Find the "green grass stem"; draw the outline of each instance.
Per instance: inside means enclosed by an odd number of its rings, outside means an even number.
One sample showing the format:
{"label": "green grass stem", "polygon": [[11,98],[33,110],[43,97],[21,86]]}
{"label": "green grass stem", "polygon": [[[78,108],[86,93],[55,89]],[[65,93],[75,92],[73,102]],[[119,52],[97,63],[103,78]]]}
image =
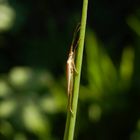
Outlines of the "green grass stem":
{"label": "green grass stem", "polygon": [[89,0],[83,0],[83,7],[82,11],[81,26],[80,30],[79,43],[77,52],[76,63],[76,68],[78,72],[78,74],[75,74],[74,79],[74,84],[73,95],[72,104],[73,116],[69,110],[68,111],[67,115],[66,126],[64,136],[64,140],[73,140],[74,138],[74,134],[76,119],[77,107],[78,103],[79,89],[80,83],[81,71],[83,55],[84,44],[85,36],[86,25],[87,17],[88,1]]}

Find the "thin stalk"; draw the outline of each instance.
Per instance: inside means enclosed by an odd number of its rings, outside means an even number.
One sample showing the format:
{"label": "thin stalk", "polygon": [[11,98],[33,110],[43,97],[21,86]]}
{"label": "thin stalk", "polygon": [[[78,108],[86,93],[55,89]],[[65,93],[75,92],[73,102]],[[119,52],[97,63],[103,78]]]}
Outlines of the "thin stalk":
{"label": "thin stalk", "polygon": [[85,34],[86,26],[87,14],[88,4],[88,0],[83,0],[83,7],[82,11],[81,26],[80,30],[79,43],[77,52],[76,63],[76,68],[78,72],[78,74],[75,74],[74,79],[74,84],[73,95],[72,104],[73,116],[69,110],[67,114],[66,126],[64,136],[64,140],[73,140],[74,136],[74,132],[76,119],[77,107],[78,103],[79,89],[80,83],[81,71],[83,55],[84,44]]}

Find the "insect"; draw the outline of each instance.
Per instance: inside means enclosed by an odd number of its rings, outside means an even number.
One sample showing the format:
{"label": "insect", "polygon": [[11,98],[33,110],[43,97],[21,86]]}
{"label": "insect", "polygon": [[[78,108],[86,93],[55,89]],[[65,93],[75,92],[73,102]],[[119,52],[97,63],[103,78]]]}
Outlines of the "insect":
{"label": "insect", "polygon": [[76,35],[80,28],[80,26],[78,25],[75,30],[74,33],[73,39],[72,42],[70,49],[69,54],[67,61],[66,69],[67,79],[67,86],[68,102],[68,107],[69,111],[73,114],[72,107],[72,98],[73,94],[72,96],[73,90],[74,74],[74,73],[78,74],[78,73],[75,66],[75,61],[74,63],[75,59],[75,51],[78,44],[79,40],[77,41],[76,45],[74,45],[75,43]]}

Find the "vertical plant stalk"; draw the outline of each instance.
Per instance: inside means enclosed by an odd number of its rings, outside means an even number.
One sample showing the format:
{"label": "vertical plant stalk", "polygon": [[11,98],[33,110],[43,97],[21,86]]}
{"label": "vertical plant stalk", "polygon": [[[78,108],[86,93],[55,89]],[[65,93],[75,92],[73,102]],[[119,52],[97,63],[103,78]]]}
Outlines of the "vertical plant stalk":
{"label": "vertical plant stalk", "polygon": [[79,42],[77,54],[76,61],[76,68],[78,72],[78,74],[75,74],[74,77],[74,82],[73,95],[72,104],[73,116],[69,110],[68,111],[67,115],[66,126],[64,136],[64,140],[73,140],[74,136],[74,132],[76,119],[77,108],[78,102],[79,90],[80,82],[81,70],[82,64],[83,52],[84,46],[85,34],[86,26],[87,14],[88,4],[88,0],[83,0],[83,7],[82,11],[81,26],[80,31]]}

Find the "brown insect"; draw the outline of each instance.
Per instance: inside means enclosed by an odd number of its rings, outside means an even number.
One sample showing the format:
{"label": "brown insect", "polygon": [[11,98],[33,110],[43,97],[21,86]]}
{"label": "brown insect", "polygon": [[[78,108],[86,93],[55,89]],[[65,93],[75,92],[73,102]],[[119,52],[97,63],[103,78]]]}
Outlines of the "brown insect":
{"label": "brown insect", "polygon": [[67,86],[68,102],[68,107],[69,111],[73,114],[72,107],[72,101],[73,93],[72,95],[73,91],[74,77],[74,73],[75,73],[79,74],[78,73],[75,66],[75,51],[79,41],[77,41],[76,45],[74,45],[76,37],[76,35],[80,28],[80,26],[78,25],[75,30],[72,43],[70,48],[69,55],[67,61],[66,71],[67,77]]}

